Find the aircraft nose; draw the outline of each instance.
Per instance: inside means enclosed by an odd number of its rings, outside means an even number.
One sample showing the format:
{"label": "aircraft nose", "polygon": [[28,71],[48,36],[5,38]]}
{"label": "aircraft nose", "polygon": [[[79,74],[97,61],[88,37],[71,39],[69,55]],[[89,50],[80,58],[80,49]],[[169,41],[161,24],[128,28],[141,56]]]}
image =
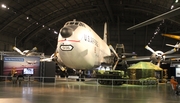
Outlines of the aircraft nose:
{"label": "aircraft nose", "polygon": [[63,27],[65,28],[62,28],[61,32],[60,32],[62,37],[65,38],[70,37],[72,35],[73,31],[73,29],[67,27]]}

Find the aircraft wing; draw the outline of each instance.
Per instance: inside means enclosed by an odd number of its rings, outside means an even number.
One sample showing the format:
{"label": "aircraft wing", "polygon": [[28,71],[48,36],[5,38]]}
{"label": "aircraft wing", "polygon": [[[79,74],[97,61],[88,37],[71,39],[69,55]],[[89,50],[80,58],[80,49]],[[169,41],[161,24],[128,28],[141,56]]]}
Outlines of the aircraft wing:
{"label": "aircraft wing", "polygon": [[133,56],[135,57],[127,58],[126,57],[126,61],[137,61],[150,60],[150,56]]}
{"label": "aircraft wing", "polygon": [[171,63],[171,61],[176,61],[180,59],[180,54],[173,54],[175,55],[170,55],[166,56],[166,57],[165,61],[162,62],[166,63]]}
{"label": "aircraft wing", "polygon": [[167,59],[180,58],[180,54],[173,54],[171,55],[166,55],[165,59],[166,58]]}
{"label": "aircraft wing", "polygon": [[180,14],[180,7],[177,8],[162,14],[150,19],[138,24],[131,27],[127,28],[127,30],[133,30],[147,25],[160,21],[164,19],[166,19]]}
{"label": "aircraft wing", "polygon": [[[136,57],[137,56],[130,58],[126,58],[126,61],[144,61],[151,60],[150,57],[151,56],[138,56]],[[180,54],[173,54],[169,55],[165,55],[165,60],[170,59],[180,58]]]}

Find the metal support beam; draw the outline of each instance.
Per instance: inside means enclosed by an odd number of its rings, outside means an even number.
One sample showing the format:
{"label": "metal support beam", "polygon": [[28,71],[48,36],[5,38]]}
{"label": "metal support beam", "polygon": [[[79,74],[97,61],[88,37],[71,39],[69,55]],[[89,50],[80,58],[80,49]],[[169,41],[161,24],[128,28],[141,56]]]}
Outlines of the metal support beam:
{"label": "metal support beam", "polygon": [[109,4],[109,0],[104,0],[106,8],[107,8],[111,21],[114,22],[114,20],[112,10]]}

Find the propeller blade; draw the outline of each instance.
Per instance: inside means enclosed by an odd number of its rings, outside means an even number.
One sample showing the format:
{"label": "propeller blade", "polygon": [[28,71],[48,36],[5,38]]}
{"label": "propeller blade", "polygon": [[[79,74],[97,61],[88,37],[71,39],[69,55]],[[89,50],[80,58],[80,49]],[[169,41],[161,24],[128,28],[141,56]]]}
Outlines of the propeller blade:
{"label": "propeller blade", "polygon": [[159,61],[158,60],[157,66],[160,67],[161,62]]}
{"label": "propeller blade", "polygon": [[165,52],[163,55],[171,54],[176,52],[177,50],[176,49],[172,49],[172,50]]}
{"label": "propeller blade", "polygon": [[13,50],[17,51],[19,54],[24,55],[25,55],[21,50],[16,47],[13,47]]}
{"label": "propeller blade", "polygon": [[118,59],[120,59],[120,58],[114,49],[110,44],[109,47],[113,52]]}
{"label": "propeller blade", "polygon": [[114,71],[119,61],[119,59],[118,59],[113,67],[113,69]]}
{"label": "propeller blade", "polygon": [[155,54],[157,53],[151,48],[147,45],[144,47],[151,52]]}
{"label": "propeller blade", "polygon": [[177,45],[166,44],[166,46],[175,47]]}

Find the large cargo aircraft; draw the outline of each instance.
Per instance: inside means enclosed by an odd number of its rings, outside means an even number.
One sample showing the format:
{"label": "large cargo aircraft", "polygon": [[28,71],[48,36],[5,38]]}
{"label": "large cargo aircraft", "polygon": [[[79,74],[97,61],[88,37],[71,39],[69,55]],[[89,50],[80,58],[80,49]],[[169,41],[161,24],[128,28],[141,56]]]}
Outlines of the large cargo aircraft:
{"label": "large cargo aircraft", "polygon": [[115,51],[112,46],[108,46],[107,43],[107,23],[105,23],[104,28],[104,38],[103,40],[86,24],[84,22],[73,20],[74,21],[70,21],[66,22],[63,28],[61,28],[59,33],[57,46],[55,55],[58,63],[59,63],[66,66],[67,67],[75,69],[79,69],[83,70],[87,69],[91,69],[95,67],[99,66],[102,64],[108,64],[110,63],[112,58],[111,51],[115,54],[117,58],[116,65],[117,65],[119,59],[120,59]]}

